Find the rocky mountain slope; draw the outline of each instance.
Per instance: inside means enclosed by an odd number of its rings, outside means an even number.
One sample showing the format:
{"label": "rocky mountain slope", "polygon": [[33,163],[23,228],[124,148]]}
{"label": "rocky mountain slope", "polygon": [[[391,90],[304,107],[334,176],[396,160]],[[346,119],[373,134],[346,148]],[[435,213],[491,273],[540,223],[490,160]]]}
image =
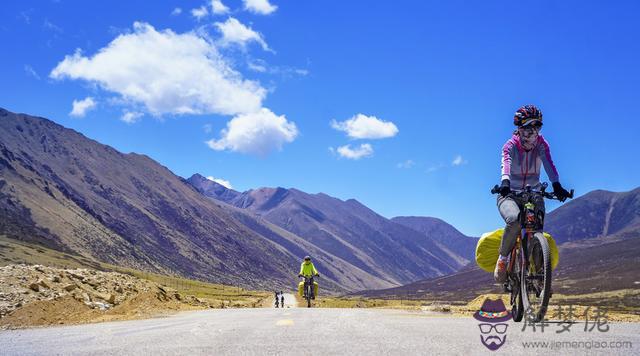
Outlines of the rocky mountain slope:
{"label": "rocky mountain slope", "polygon": [[454,227],[440,219],[431,217],[405,216],[403,217],[395,217],[390,220],[412,229],[421,233],[434,239],[443,250],[448,251],[451,258],[464,258],[463,263],[467,263],[474,260],[475,256],[475,249],[478,239],[466,236],[459,231]]}
{"label": "rocky mountain slope", "polygon": [[627,192],[613,192],[601,190],[592,191],[579,198],[569,202],[549,213],[545,222],[545,229],[553,235],[559,243],[589,238],[614,235],[628,231],[640,229],[640,188]]}
{"label": "rocky mountain slope", "polygon": [[242,224],[227,211],[203,196],[166,168],[144,155],[124,154],[45,119],[0,110],[0,227],[0,233],[16,239],[39,243],[60,250],[72,252],[98,260],[134,268],[192,277],[212,281],[256,287],[286,286],[292,284],[291,269],[298,264],[298,258]]}

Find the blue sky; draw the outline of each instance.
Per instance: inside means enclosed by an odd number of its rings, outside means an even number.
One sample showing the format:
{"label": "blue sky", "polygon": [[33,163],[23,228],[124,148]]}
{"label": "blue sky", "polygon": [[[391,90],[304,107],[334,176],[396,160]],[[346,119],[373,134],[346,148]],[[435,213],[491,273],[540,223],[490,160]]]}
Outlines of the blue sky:
{"label": "blue sky", "polygon": [[121,151],[147,154],[184,178],[196,172],[229,181],[237,191],[266,186],[294,187],[311,193],[322,192],[344,199],[355,198],[388,218],[399,215],[439,216],[471,236],[503,225],[488,190],[500,179],[499,152],[513,130],[512,115],[517,107],[530,102],[539,105],[546,115],[542,133],[549,142],[563,185],[583,194],[593,189],[630,190],[640,185],[637,142],[640,128],[636,107],[640,99],[640,39],[636,16],[640,6],[635,2],[537,1],[533,2],[403,1],[390,2],[334,1],[223,0],[215,10],[211,1],[112,1],[108,3],[60,0],[7,2],[0,13],[1,74],[0,107],[46,117]]}

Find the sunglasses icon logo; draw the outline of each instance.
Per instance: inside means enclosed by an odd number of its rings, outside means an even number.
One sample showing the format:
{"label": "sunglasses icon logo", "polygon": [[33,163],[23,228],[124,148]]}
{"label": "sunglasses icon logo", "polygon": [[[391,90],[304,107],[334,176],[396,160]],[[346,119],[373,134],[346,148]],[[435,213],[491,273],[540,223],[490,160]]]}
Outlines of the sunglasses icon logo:
{"label": "sunglasses icon logo", "polygon": [[503,334],[506,332],[508,325],[503,323],[499,324],[495,324],[483,323],[478,325],[482,334],[488,334],[492,332],[492,330],[496,330],[494,331],[499,334]]}

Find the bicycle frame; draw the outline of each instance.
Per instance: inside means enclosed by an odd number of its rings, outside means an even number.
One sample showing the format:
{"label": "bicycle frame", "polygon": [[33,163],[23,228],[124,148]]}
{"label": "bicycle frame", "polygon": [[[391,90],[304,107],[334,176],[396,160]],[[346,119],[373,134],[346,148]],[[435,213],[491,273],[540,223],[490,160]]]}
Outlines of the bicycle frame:
{"label": "bicycle frame", "polygon": [[312,296],[314,295],[314,278],[313,276],[309,277],[303,276],[304,280],[303,291],[303,296],[304,298],[307,302],[307,307],[310,307],[311,305]]}
{"label": "bicycle frame", "polygon": [[[540,201],[536,197],[551,199],[565,200],[545,191],[549,184],[543,183],[539,191],[534,191],[529,185],[522,191],[515,191],[513,197],[523,204],[520,220],[520,230],[510,254],[510,260],[507,266],[507,280],[504,285],[505,291],[511,293],[511,302],[514,321],[520,321],[524,313],[524,308],[529,308],[536,303],[535,298],[541,298],[538,307],[537,320],[542,319],[547,309],[548,301],[551,295],[551,268],[548,243],[544,237],[540,237],[537,233],[543,231],[544,215],[543,209],[536,209],[534,202]],[[535,260],[531,263],[530,258],[542,257],[541,266]],[[494,195],[500,191],[497,185],[491,191]],[[534,256],[534,249],[538,245],[540,253]],[[567,197],[573,199],[573,189]],[[541,276],[539,270],[542,266],[543,271]],[[534,270],[530,268],[536,266]]]}

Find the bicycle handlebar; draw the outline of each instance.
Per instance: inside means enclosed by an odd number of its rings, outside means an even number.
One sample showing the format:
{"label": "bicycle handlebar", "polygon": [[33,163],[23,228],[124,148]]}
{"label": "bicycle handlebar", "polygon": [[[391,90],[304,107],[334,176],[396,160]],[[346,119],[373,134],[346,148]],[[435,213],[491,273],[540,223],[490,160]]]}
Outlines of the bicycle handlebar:
{"label": "bicycle handlebar", "polygon": [[318,275],[307,276],[303,275],[299,275],[299,278],[310,279],[317,278],[320,276]]}
{"label": "bicycle handlebar", "polygon": [[[572,199],[574,196],[574,189],[571,189],[568,196],[562,199],[561,199],[554,193],[549,193],[545,191],[548,184],[543,182],[541,190],[534,190],[527,186],[528,189],[522,190],[513,190],[511,191],[517,195],[521,195],[523,193],[532,193],[539,194],[548,199],[557,200],[563,202],[568,198]],[[491,190],[491,194],[500,194],[500,187],[496,184]]]}

